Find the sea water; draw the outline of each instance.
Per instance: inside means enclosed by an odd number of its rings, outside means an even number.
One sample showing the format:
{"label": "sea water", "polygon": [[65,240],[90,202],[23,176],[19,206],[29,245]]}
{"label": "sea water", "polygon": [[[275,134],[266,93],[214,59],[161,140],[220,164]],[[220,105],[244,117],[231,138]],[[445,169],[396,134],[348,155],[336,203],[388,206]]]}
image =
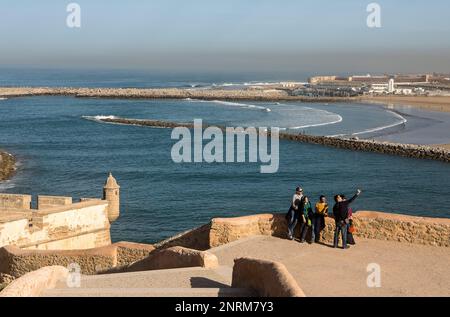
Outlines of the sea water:
{"label": "sea water", "polygon": [[334,194],[344,193],[350,196],[356,188],[363,188],[363,195],[353,204],[356,210],[375,210],[424,216],[450,217],[449,207],[450,169],[449,164],[371,153],[364,153],[280,140],[280,169],[276,174],[259,174],[259,164],[246,163],[220,164],[175,164],[171,158],[171,148],[176,141],[171,139],[171,129],[166,129],[108,124],[95,121],[101,116],[192,122],[196,118],[210,124],[233,126],[277,126],[293,133],[306,132],[321,135],[357,133],[395,124],[400,118],[380,107],[364,105],[244,102],[240,103],[212,102],[189,100],[145,100],[89,99],[66,97],[27,97],[0,100],[0,145],[18,157],[20,165],[16,176],[9,182],[0,184],[0,191],[12,193],[59,195],[78,197],[100,197],[107,173],[111,171],[121,186],[121,217],[112,227],[113,241],[125,240],[151,243],[208,222],[213,217],[231,217],[267,212],[287,212],[295,186],[301,185],[314,203],[322,193],[331,201]]}

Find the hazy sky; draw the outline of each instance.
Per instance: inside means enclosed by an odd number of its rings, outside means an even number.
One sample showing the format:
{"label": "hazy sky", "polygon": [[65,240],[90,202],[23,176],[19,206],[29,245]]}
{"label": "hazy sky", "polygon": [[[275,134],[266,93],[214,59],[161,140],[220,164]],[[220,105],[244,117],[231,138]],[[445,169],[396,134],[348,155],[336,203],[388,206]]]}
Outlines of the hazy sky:
{"label": "hazy sky", "polygon": [[[382,28],[372,29],[366,26],[366,6],[373,1],[353,0],[149,0],[116,1],[110,0],[83,0],[73,1],[51,0],[0,0],[0,65],[29,65],[34,66],[136,68],[162,70],[233,72],[243,71],[282,72],[357,72],[361,71],[390,72],[420,72],[433,71],[450,72],[450,0],[378,0],[381,7]],[[66,27],[66,5],[76,1],[81,7],[81,29]]]}

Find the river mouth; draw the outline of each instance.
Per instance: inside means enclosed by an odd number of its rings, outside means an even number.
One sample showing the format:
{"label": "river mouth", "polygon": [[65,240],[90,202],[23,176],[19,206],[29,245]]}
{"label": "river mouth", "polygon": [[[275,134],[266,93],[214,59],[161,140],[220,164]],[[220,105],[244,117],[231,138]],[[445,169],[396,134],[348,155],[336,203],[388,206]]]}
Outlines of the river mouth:
{"label": "river mouth", "polygon": [[[260,175],[258,164],[176,164],[171,159],[170,150],[175,141],[171,139],[171,129],[151,129],[133,126],[101,124],[83,119],[83,116],[95,117],[100,115],[144,119],[148,118],[184,122],[189,122],[198,117],[211,124],[231,126],[264,126],[279,125],[286,128],[331,122],[341,116],[342,122],[293,130],[294,133],[308,132],[312,134],[351,133],[394,123],[399,119],[381,107],[352,104],[313,105],[289,103],[247,103],[271,109],[270,113],[261,108],[202,102],[198,103],[181,100],[129,100],[85,99],[66,97],[31,97],[7,99],[0,104],[0,144],[8,145],[8,150],[21,158],[22,165],[17,174],[2,191],[13,193],[60,195],[78,197],[100,197],[105,176],[111,170],[121,184],[122,204],[121,217],[112,227],[113,241],[125,240],[151,243],[208,222],[214,216],[237,216],[266,212],[284,212],[288,208],[293,188],[300,183],[314,202],[322,193],[331,200],[335,193],[352,193],[357,186],[364,190],[364,197],[355,203],[355,209],[377,210],[423,216],[450,217],[447,207],[450,170],[448,164],[437,162],[416,160],[370,153],[360,153],[286,141],[280,142],[280,171],[272,175]],[[415,123],[408,118],[408,123]]]}

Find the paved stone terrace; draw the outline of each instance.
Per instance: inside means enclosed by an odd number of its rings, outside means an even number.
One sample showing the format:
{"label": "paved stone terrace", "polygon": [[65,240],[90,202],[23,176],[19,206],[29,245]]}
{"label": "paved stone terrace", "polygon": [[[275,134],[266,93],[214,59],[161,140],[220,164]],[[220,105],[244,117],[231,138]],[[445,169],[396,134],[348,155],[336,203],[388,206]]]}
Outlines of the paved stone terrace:
{"label": "paved stone terrace", "polygon": [[[317,244],[309,245],[268,236],[256,236],[208,250],[218,257],[220,267],[213,269],[191,268],[90,276],[83,276],[81,289],[67,289],[64,284],[57,285],[57,289],[47,291],[43,296],[223,296],[252,296],[249,290],[230,289],[233,262],[236,257],[251,257],[282,262],[294,277],[307,296],[319,297],[342,296],[450,296],[450,249],[446,247],[437,247],[375,240],[359,239],[356,245],[347,250],[333,249],[329,245]],[[369,288],[366,283],[368,275],[367,269],[368,263],[378,263],[381,267],[381,288]]]}
{"label": "paved stone terrace", "polygon": [[[450,248],[427,246],[375,240],[357,239],[357,245],[347,250],[334,249],[327,245],[315,244],[311,245],[267,236],[257,236],[209,250],[219,258],[219,265],[232,266],[233,259],[246,256],[282,262],[294,277],[307,296],[450,296]],[[378,263],[381,267],[381,288],[368,288],[366,283],[368,275],[366,266],[370,263]]]}

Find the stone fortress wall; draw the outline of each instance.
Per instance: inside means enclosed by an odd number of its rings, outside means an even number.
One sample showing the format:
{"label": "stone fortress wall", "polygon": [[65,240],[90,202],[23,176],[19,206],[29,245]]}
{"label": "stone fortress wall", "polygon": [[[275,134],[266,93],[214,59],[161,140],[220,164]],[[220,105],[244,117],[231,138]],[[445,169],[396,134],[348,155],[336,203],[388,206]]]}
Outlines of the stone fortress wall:
{"label": "stone fortress wall", "polygon": [[110,174],[103,190],[103,199],[82,198],[80,202],[73,202],[72,197],[48,196],[37,196],[37,209],[31,208],[32,195],[0,194],[0,247],[11,245],[24,249],[57,250],[87,249],[111,245],[110,230],[110,224],[118,218],[120,198],[119,193],[119,186],[114,178]]}

